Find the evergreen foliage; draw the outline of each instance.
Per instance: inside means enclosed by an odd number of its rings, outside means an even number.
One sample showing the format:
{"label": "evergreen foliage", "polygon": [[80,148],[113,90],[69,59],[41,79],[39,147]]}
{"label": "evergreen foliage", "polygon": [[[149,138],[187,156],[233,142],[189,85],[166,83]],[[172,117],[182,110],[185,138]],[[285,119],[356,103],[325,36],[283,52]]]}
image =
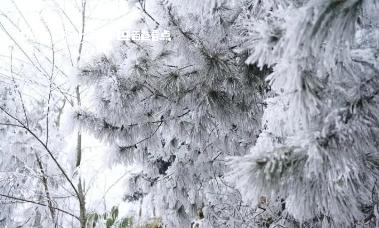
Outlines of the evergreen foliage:
{"label": "evergreen foliage", "polygon": [[[1,28],[15,44],[28,61],[26,68],[21,61],[14,67],[12,48],[8,73],[0,83],[0,209],[0,227],[32,226],[37,227],[77,226],[90,228],[111,227],[195,227],[200,228],[239,227],[266,228],[331,227],[379,227],[379,96],[379,0],[373,0],[143,0],[129,0],[132,15],[138,15],[137,22],[124,29],[160,36],[164,32],[167,36],[156,39],[131,39],[115,41],[110,53],[100,55],[85,63],[80,61],[86,47],[86,0],[81,0],[81,33],[76,66],[72,61],[70,47],[65,36],[69,58],[56,59],[59,53],[48,25],[44,23],[51,40],[47,53],[40,51],[40,45],[32,46],[33,56],[23,49],[0,22]],[[103,211],[92,204],[90,191],[101,191],[85,176],[86,138],[89,134],[105,144],[107,156],[100,166],[135,167],[132,173],[125,173],[105,191],[100,203],[105,205]],[[122,200],[109,209],[105,195],[118,183],[122,183],[124,190]],[[60,125],[62,113],[68,113],[68,120],[62,121],[77,135],[76,142],[65,144],[64,139],[72,134],[62,130]],[[78,70],[68,76],[62,69],[78,66]],[[69,18],[59,4],[55,4],[62,12],[62,16]],[[18,29],[9,16],[5,18]],[[25,98],[30,89],[33,96]],[[124,205],[130,206],[126,215]],[[19,10],[24,22],[30,26]]]}
{"label": "evergreen foliage", "polygon": [[224,227],[237,226],[249,226],[253,219],[255,209],[241,201],[241,194],[224,180],[226,156],[244,155],[253,144],[260,128],[260,118],[264,105],[262,101],[267,89],[263,80],[269,69],[261,70],[255,65],[246,65],[247,52],[234,50],[241,44],[235,35],[239,32],[237,24],[241,6],[233,3],[217,3],[211,8],[200,1],[192,3],[197,7],[184,9],[184,3],[152,1],[136,3],[146,12],[133,30],[139,29],[151,31],[155,29],[170,30],[172,41],[137,41],[131,40],[118,42],[110,55],[100,57],[82,68],[78,78],[83,84],[93,88],[93,110],[78,110],[73,117],[77,120],[81,127],[109,144],[109,153],[117,160],[122,160],[125,164],[136,163],[143,166],[143,171],[131,179],[124,200],[139,201],[142,205],[142,219],[162,217],[163,223],[171,227],[188,227],[196,220],[205,220],[206,226]]}

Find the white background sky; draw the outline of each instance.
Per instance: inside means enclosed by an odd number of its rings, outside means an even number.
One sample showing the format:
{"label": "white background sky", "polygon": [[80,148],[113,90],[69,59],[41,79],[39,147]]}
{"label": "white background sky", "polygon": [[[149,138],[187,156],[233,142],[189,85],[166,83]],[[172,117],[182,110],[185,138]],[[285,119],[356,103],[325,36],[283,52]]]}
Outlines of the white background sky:
{"label": "white background sky", "polygon": [[[25,18],[33,30],[38,40],[48,44],[49,38],[45,28],[41,20],[45,20],[53,34],[54,40],[60,44],[64,43],[64,35],[62,27],[63,22],[66,26],[68,40],[79,42],[79,35],[70,21],[63,15],[60,9],[64,10],[77,29],[80,30],[80,8],[81,0],[0,0],[0,20],[8,30],[14,31],[13,27],[5,17],[11,18],[21,28],[24,33],[23,35],[29,38],[33,38],[30,29],[28,29],[18,11],[17,8],[22,12]],[[127,0],[87,0],[87,22],[85,35],[88,47],[92,53],[98,53],[108,49],[112,40],[117,39],[118,32],[125,26],[131,23],[134,17],[130,15]],[[12,43],[2,31],[0,34],[0,53],[6,53],[8,48]]]}

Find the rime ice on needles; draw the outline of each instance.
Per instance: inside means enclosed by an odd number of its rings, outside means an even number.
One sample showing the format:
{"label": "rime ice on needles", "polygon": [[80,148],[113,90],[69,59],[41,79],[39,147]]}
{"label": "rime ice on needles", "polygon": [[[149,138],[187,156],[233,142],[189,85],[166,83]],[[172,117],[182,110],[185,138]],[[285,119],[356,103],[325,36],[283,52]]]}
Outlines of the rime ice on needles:
{"label": "rime ice on needles", "polygon": [[143,171],[129,180],[125,200],[135,202],[141,205],[141,212],[136,212],[135,220],[142,223],[152,218],[161,218],[163,223],[169,227],[190,227],[192,222],[201,222],[202,226],[228,227],[232,226],[247,227],[254,223],[255,209],[242,202],[240,193],[224,181],[224,174],[226,169],[225,158],[231,155],[244,155],[255,140],[253,136],[258,134],[260,116],[263,109],[262,99],[265,93],[264,77],[268,70],[260,71],[257,67],[245,65],[246,52],[237,53],[234,49],[240,40],[236,36],[238,18],[241,13],[240,4],[223,1],[214,1],[210,4],[199,1],[190,4],[188,13],[177,1],[142,1],[135,3],[144,16],[140,23],[134,29],[149,31],[159,29],[171,31],[172,41],[153,42],[132,40],[119,42],[110,56],[103,56],[83,67],[79,78],[84,85],[95,89],[92,98],[96,107],[92,110],[81,110],[73,115],[82,128],[95,135],[110,145],[111,156],[128,164],[137,163],[143,166]]}
{"label": "rime ice on needles", "polygon": [[[378,21],[379,10],[377,1],[352,0],[342,1],[310,0],[298,4],[294,2],[284,9],[278,10],[269,10],[272,18],[271,26],[279,24],[282,30],[276,41],[265,54],[258,48],[252,48],[249,62],[257,61],[261,65],[272,65],[274,61],[273,73],[267,78],[275,95],[265,101],[268,105],[263,116],[264,128],[250,154],[240,158],[236,158],[230,163],[232,170],[230,178],[242,192],[245,198],[254,202],[263,194],[273,200],[282,199],[285,203],[284,211],[302,224],[341,227],[351,227],[364,223],[371,227],[376,227],[372,219],[377,206],[376,198],[378,183],[379,165],[378,140],[378,98],[377,94],[378,74],[378,62],[373,61],[372,54],[378,51],[378,45],[373,36],[359,37],[360,32],[370,30],[372,34],[378,31],[378,25],[371,22]],[[258,47],[267,47],[267,39],[262,32],[261,39],[253,43]],[[368,8],[377,13],[366,13]],[[269,54],[274,58],[265,58]]]}

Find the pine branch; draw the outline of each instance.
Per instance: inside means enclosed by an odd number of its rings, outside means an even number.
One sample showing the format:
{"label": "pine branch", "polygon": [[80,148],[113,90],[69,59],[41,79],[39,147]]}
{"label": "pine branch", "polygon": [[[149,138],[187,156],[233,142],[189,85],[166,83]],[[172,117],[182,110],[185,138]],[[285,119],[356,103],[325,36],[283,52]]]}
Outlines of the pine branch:
{"label": "pine branch", "polygon": [[139,0],[140,8],[140,10],[152,20],[156,25],[158,27],[160,24],[156,19],[151,16],[151,14],[149,14],[146,10],[145,0]]}
{"label": "pine branch", "polygon": [[182,29],[182,27],[179,22],[175,17],[172,12],[172,8],[170,7],[167,8],[168,12],[169,18],[172,23],[186,39],[192,44],[196,47],[201,49],[200,50],[206,49],[202,42],[198,39],[191,37],[190,32],[187,32]]}
{"label": "pine branch", "polygon": [[163,122],[161,122],[155,130],[147,137],[131,145],[119,148],[122,150],[125,150],[133,148],[137,148],[137,144],[138,145],[150,139],[154,136],[161,126],[162,126]]}

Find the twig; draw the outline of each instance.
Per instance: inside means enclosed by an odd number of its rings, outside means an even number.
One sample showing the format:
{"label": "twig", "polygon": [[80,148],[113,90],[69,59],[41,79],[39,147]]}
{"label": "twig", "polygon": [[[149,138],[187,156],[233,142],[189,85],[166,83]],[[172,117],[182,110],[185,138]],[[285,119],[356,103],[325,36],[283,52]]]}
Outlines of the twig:
{"label": "twig", "polygon": [[0,26],[2,29],[6,34],[13,42],[25,56],[36,69],[42,73],[43,73],[41,69],[37,67],[37,65],[36,64],[26,52],[14,38],[6,29],[2,23],[0,21]]}
{"label": "twig", "polygon": [[50,211],[51,216],[53,221],[55,220],[55,215],[54,208],[52,203],[52,199],[51,199],[49,190],[48,185],[46,173],[45,173],[43,165],[41,160],[37,153],[35,153],[37,163],[39,167],[42,177],[42,181],[44,188],[46,196],[48,203],[48,207]]}
{"label": "twig", "polygon": [[29,29],[35,39],[35,34],[31,26],[28,22],[28,21],[25,17],[24,15],[18,7],[14,0],[11,0],[11,1],[18,12],[23,20],[24,20],[25,23]]}
{"label": "twig", "polygon": [[[2,194],[0,192],[0,196],[15,200],[19,201],[24,202],[30,203],[42,206],[48,206],[48,205],[41,203],[30,200],[25,199],[21,198],[8,195]],[[77,216],[69,212],[62,209],[55,207],[51,207],[54,209],[71,216],[77,219],[77,220],[81,220]]]}
{"label": "twig", "polygon": [[9,123],[0,123],[0,125],[9,126],[23,128],[23,126]]}
{"label": "twig", "polygon": [[54,0],[53,1],[55,5],[63,14],[70,23],[77,33],[79,33],[79,30],[78,29],[70,18],[67,14],[65,10],[61,8],[59,4]]}
{"label": "twig", "polygon": [[60,122],[62,114],[66,104],[66,99],[63,99],[63,103],[61,107],[59,108],[58,109],[58,114],[56,122],[57,127],[59,128],[60,126]]}
{"label": "twig", "polygon": [[47,31],[48,31],[50,39],[52,55],[52,62],[51,73],[49,77],[49,91],[47,104],[46,123],[46,140],[45,144],[48,145],[49,137],[49,120],[50,108],[50,104],[52,93],[52,80],[54,75],[55,63],[55,53],[54,44],[51,32],[48,26],[44,20],[42,20],[42,21],[45,26]]}
{"label": "twig", "polygon": [[69,61],[70,59],[71,66],[75,66],[74,65],[71,52],[70,45],[68,43],[67,33],[65,25],[63,22],[62,18],[61,20],[62,26],[64,34],[65,42],[68,52],[69,56]]}
{"label": "twig", "polygon": [[11,64],[10,68],[12,80],[14,84],[16,92],[18,93],[21,103],[24,115],[25,120],[26,122],[26,126],[29,126],[29,123],[27,115],[25,106],[22,95],[15,80],[13,72],[13,48],[12,46],[10,58]]}

